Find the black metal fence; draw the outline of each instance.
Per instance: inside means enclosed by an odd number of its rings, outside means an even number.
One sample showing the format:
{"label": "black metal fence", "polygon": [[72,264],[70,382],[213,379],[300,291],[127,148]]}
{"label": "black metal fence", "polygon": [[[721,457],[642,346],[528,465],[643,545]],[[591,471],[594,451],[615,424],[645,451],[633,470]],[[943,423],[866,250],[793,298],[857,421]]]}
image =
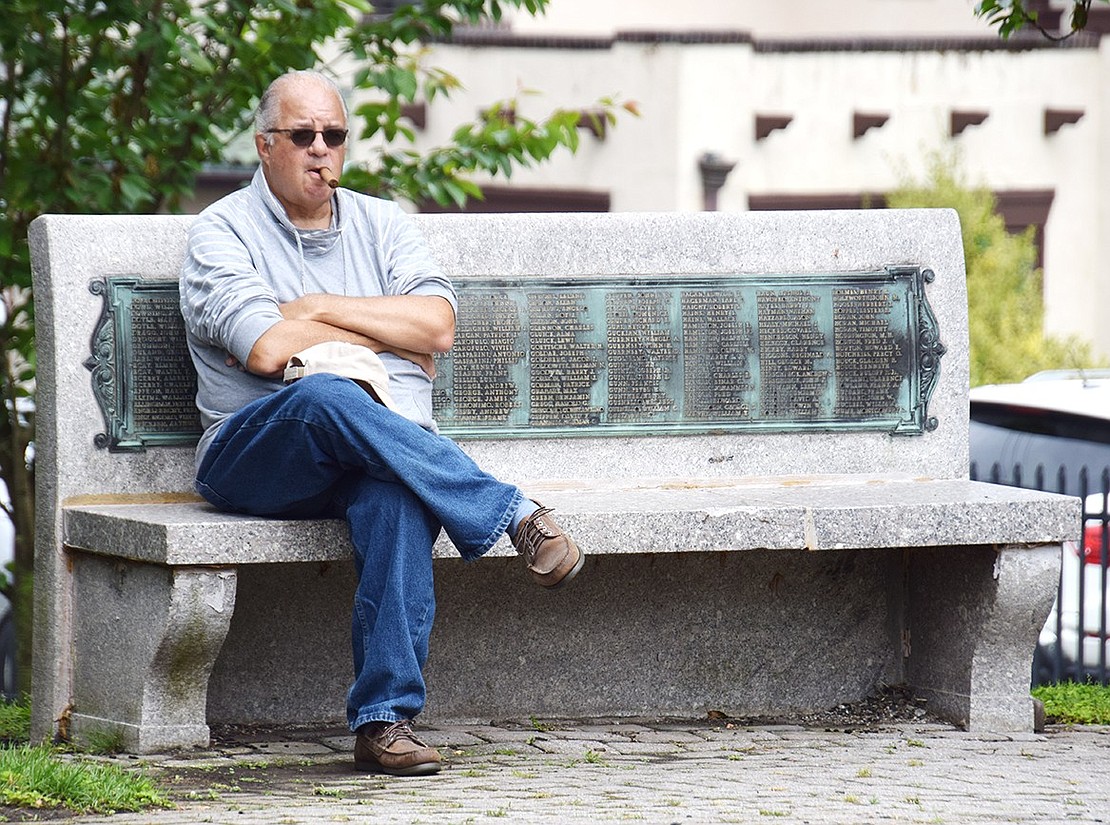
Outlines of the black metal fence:
{"label": "black metal fence", "polygon": [[1033,686],[1064,681],[1110,683],[1107,659],[1110,646],[1110,631],[1108,627],[1108,558],[1110,554],[1110,516],[1106,507],[1110,490],[1110,467],[1069,469],[1061,466],[1052,474],[1039,464],[1030,474],[1019,464],[1013,466],[1009,475],[996,463],[984,474],[973,461],[969,476],[974,480],[1076,496],[1083,500],[1083,535],[1077,544],[1068,543],[1062,551],[1060,580],[1056,603],[1042,633],[1033,663],[1032,682]]}

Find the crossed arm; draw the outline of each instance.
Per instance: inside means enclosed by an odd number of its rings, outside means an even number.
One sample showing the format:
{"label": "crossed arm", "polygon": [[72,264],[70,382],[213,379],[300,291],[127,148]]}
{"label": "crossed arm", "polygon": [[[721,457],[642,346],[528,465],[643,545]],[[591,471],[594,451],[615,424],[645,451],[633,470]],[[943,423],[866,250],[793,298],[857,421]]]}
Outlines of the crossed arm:
{"label": "crossed arm", "polygon": [[439,296],[413,295],[358,297],[324,294],[310,294],[281,305],[282,319],[260,337],[251,351],[246,366],[249,371],[263,376],[279,376],[291,355],[314,344],[337,340],[366,346],[376,352],[389,351],[417,364],[430,376],[434,377],[433,353],[447,351],[454,341],[455,319],[451,303]]}

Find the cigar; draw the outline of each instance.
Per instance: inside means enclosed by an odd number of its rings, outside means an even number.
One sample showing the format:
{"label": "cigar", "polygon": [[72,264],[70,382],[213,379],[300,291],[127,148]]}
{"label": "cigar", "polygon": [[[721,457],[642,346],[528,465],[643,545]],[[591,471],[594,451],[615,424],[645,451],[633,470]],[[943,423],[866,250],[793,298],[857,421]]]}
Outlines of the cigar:
{"label": "cigar", "polygon": [[339,186],[339,178],[335,176],[335,175],[329,167],[323,167],[318,171],[324,181],[333,189]]}

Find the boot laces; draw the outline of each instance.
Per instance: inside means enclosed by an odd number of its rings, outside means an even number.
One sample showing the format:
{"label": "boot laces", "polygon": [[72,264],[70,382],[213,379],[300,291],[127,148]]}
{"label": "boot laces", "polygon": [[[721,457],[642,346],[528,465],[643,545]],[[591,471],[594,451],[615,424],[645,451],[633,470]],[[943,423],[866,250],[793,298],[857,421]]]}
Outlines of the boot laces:
{"label": "boot laces", "polygon": [[421,747],[427,747],[425,743],[418,738],[413,731],[409,720],[401,720],[384,728],[379,735],[380,747],[387,748],[400,739],[406,739]]}
{"label": "boot laces", "polygon": [[539,507],[525,522],[521,528],[518,549],[529,561],[533,560],[541,544],[549,538],[557,536],[543,516],[554,511],[548,507]]}

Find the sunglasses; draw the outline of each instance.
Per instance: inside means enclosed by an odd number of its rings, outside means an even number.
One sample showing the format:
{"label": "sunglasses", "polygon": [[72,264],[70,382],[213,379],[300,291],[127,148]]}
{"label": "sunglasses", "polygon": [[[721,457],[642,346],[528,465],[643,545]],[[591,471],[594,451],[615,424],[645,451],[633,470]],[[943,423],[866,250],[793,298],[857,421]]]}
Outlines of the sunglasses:
{"label": "sunglasses", "polygon": [[286,134],[294,145],[304,148],[309,147],[315,140],[317,134],[322,135],[326,145],[331,148],[335,148],[344,144],[349,131],[345,129],[332,128],[323,130],[314,130],[306,128],[298,129],[272,129],[266,130],[266,134],[275,133]]}

